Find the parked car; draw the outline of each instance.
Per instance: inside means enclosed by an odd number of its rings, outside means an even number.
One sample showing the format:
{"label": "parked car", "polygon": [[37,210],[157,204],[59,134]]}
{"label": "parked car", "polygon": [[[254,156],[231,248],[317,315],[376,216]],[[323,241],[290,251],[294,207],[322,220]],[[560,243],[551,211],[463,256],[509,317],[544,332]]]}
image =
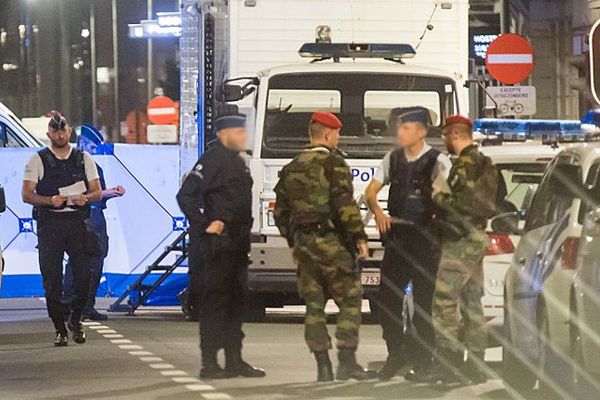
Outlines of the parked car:
{"label": "parked car", "polygon": [[7,147],[42,147],[43,143],[38,139],[26,128],[15,114],[3,104],[0,101],[0,148]]}
{"label": "parked car", "polygon": [[[527,214],[523,231],[516,227],[517,214],[501,216],[492,221],[492,227],[512,227],[512,233],[523,233],[506,276],[505,291],[504,324],[506,336],[503,359],[505,383],[521,393],[530,392],[538,382],[541,389],[561,398],[585,398],[578,394],[582,387],[589,388],[590,358],[597,357],[598,329],[594,331],[587,328],[597,326],[597,321],[590,325],[577,323],[579,311],[590,319],[597,318],[599,308],[591,308],[591,298],[597,305],[599,292],[586,291],[588,295],[583,301],[577,298],[585,290],[581,281],[598,262],[586,262],[591,254],[598,254],[586,237],[582,241],[582,226],[586,220],[590,225],[586,231],[591,235],[595,234],[593,217],[586,217],[600,201],[599,193],[600,143],[585,143],[571,146],[560,152],[548,167]],[[588,315],[594,309],[593,318]],[[594,396],[600,396],[600,390]]]}

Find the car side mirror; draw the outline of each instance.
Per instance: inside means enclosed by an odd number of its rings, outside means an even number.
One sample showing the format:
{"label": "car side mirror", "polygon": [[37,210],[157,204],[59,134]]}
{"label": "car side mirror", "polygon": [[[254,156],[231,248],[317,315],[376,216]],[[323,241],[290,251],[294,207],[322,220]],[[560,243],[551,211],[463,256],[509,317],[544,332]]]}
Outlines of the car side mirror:
{"label": "car side mirror", "polygon": [[491,227],[494,232],[505,234],[522,235],[523,231],[519,228],[520,214],[519,212],[512,212],[499,215],[491,219]]}

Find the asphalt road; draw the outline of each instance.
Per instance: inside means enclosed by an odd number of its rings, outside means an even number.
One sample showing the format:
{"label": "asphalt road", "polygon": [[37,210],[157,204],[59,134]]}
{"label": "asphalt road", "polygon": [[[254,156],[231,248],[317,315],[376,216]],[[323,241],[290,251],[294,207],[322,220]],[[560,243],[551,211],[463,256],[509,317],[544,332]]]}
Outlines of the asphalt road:
{"label": "asphalt road", "polygon": [[[87,325],[88,342],[83,345],[70,344],[66,349],[52,347],[53,332],[51,324],[46,316],[43,302],[38,299],[21,300],[0,300],[0,399],[14,400],[53,399],[258,399],[262,400],[309,399],[502,399],[512,398],[497,376],[486,384],[447,391],[425,385],[412,385],[399,376],[390,382],[372,381],[316,384],[314,360],[303,343],[302,319],[298,309],[285,309],[269,315],[265,323],[245,325],[246,336],[244,354],[248,361],[265,369],[268,377],[261,379],[238,378],[218,381],[202,381],[197,378],[199,369],[198,328],[196,323],[186,322],[177,309],[140,310],[135,316],[111,315],[107,323]],[[373,368],[381,365],[386,355],[379,325],[367,324],[361,328],[361,343],[358,355],[359,361]],[[487,357],[497,361],[498,351],[493,349]],[[498,362],[489,362],[492,371],[498,369]]]}

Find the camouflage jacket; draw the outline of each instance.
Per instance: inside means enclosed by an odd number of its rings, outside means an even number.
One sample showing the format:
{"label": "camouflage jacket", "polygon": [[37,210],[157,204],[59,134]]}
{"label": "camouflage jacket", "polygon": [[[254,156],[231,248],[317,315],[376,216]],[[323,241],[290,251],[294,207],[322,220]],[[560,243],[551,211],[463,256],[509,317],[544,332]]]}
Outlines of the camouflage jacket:
{"label": "camouflage jacket", "polygon": [[452,193],[438,193],[434,198],[434,202],[440,211],[441,218],[453,220],[459,219],[477,224],[478,229],[487,223],[487,219],[493,216],[495,212],[495,206],[498,188],[498,178],[497,171],[490,159],[482,154],[475,145],[470,145],[464,149],[454,162],[449,174],[448,182]]}
{"label": "camouflage jacket", "polygon": [[367,238],[359,209],[354,199],[351,171],[343,158],[334,150],[321,146],[312,146],[301,153],[290,163],[284,167],[280,175],[280,179],[275,188],[276,200],[274,215],[275,222],[281,233],[288,240],[288,244],[293,247],[293,232],[295,227],[299,225],[317,223],[327,220],[333,221],[337,230],[342,234],[355,242]]}

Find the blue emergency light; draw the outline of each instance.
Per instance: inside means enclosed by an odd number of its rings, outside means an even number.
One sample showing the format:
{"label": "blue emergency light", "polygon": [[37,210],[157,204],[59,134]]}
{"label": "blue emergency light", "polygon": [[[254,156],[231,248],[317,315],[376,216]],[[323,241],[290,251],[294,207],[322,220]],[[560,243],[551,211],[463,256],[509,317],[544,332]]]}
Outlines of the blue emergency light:
{"label": "blue emergency light", "polygon": [[581,142],[586,140],[587,134],[582,129],[582,122],[575,120],[515,120],[493,119],[479,119],[474,122],[473,131],[481,134],[485,136],[496,136],[507,142],[522,142],[528,140],[540,140],[545,144],[555,144],[559,142]]}
{"label": "blue emergency light", "polygon": [[400,62],[402,59],[415,57],[416,53],[415,49],[409,44],[392,44],[370,43],[339,43],[316,42],[303,44],[299,50],[299,55],[304,58],[323,59],[331,59],[338,60],[341,58],[380,58]]}

